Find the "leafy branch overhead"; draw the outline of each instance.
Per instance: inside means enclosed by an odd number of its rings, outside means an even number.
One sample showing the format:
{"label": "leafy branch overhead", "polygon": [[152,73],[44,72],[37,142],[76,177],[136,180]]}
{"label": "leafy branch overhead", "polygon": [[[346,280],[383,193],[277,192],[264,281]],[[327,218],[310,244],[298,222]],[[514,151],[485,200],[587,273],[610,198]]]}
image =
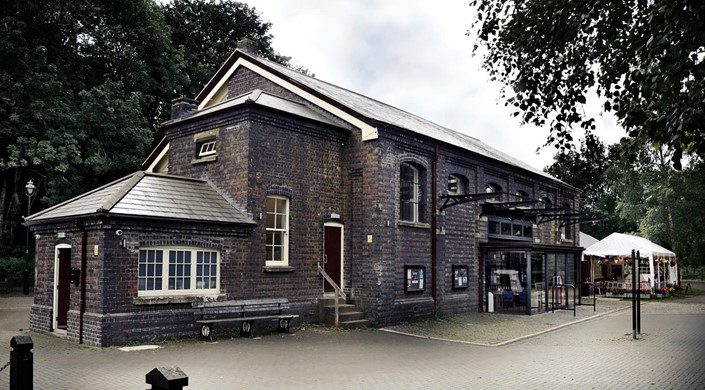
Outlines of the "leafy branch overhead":
{"label": "leafy branch overhead", "polygon": [[595,119],[586,115],[584,109],[588,92],[596,90],[603,111],[614,113],[635,144],[648,143],[657,148],[665,145],[672,153],[672,163],[679,169],[682,155],[705,156],[705,137],[703,133],[705,118],[705,2],[681,0],[621,0],[570,1],[566,0],[473,0],[470,5],[478,11],[468,35],[477,35],[476,52],[482,47],[483,63],[493,79],[504,83],[501,98],[517,109],[514,115],[520,116],[524,122],[551,129],[546,143],[562,150],[570,148],[574,130],[579,128],[588,133],[595,131]]}
{"label": "leafy branch overhead", "polygon": [[32,178],[38,189],[32,204],[32,212],[60,202],[137,170],[153,145],[161,139],[159,124],[169,118],[171,101],[181,95],[194,97],[232,52],[240,39],[247,36],[258,41],[261,55],[286,65],[290,59],[275,52],[271,46],[270,23],[262,21],[256,10],[243,3],[217,0],[172,0],[168,2],[149,0],[114,1],[110,0],[56,0],[28,1],[8,0],[0,9],[0,164],[0,247],[11,247],[24,241],[24,229],[20,229],[21,218],[26,212],[26,198],[22,192],[25,183]]}

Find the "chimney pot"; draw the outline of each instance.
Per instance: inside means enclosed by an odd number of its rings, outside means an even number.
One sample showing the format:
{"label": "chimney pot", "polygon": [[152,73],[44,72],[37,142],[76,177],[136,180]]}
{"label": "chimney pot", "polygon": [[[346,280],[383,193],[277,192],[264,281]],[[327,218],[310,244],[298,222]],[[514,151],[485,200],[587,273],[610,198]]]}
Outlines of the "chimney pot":
{"label": "chimney pot", "polygon": [[187,98],[182,96],[182,97],[173,100],[171,110],[171,119],[174,120],[186,118],[192,115],[196,112],[198,108],[197,101],[192,99]]}
{"label": "chimney pot", "polygon": [[259,44],[254,40],[248,37],[245,37],[238,41],[237,45],[237,49],[248,54],[253,56],[257,56],[259,51]]}

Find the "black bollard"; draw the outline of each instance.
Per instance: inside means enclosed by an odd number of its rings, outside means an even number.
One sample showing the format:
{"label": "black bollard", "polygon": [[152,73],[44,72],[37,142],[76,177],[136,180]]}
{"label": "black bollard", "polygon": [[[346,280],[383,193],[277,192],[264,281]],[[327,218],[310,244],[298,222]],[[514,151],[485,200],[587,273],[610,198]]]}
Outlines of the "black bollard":
{"label": "black bollard", "polygon": [[146,383],[152,385],[151,390],[181,390],[186,386],[188,386],[188,377],[179,367],[158,367],[146,374]]}
{"label": "black bollard", "polygon": [[12,350],[10,354],[10,390],[33,390],[33,342],[30,336],[24,335],[14,336],[11,340],[11,346]]}

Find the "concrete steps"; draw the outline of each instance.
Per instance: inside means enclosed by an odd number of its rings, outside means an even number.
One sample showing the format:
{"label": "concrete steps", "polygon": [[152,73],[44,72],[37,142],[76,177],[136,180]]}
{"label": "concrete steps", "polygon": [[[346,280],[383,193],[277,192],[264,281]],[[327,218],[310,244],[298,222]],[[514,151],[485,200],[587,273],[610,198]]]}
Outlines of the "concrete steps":
{"label": "concrete steps", "polygon": [[[367,327],[371,326],[371,322],[364,318],[364,313],[358,310],[356,305],[353,303],[347,303],[343,298],[338,298],[338,305],[339,317],[338,326],[339,328],[348,329]],[[323,297],[319,299],[319,320],[321,324],[332,326],[335,326],[335,297]]]}

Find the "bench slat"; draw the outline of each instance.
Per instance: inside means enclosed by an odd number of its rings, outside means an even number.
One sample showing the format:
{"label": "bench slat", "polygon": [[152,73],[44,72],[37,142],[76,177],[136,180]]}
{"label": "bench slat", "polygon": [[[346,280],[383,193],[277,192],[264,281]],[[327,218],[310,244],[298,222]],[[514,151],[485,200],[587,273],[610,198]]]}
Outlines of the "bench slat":
{"label": "bench slat", "polygon": [[294,314],[290,315],[285,315],[260,316],[252,317],[230,318],[223,319],[201,320],[195,322],[202,324],[213,324],[218,323],[237,322],[250,321],[272,319],[270,320],[279,319],[291,319],[300,317]]}
{"label": "bench slat", "polygon": [[203,302],[193,302],[192,306],[197,323],[201,325],[201,336],[210,339],[210,328],[217,323],[243,323],[241,331],[244,334],[251,334],[250,325],[245,326],[245,323],[251,323],[256,320],[280,320],[280,331],[288,332],[290,320],[300,316],[295,314],[283,314],[282,311],[289,309],[289,303],[287,298],[276,298],[274,299],[255,299],[223,301]]}

